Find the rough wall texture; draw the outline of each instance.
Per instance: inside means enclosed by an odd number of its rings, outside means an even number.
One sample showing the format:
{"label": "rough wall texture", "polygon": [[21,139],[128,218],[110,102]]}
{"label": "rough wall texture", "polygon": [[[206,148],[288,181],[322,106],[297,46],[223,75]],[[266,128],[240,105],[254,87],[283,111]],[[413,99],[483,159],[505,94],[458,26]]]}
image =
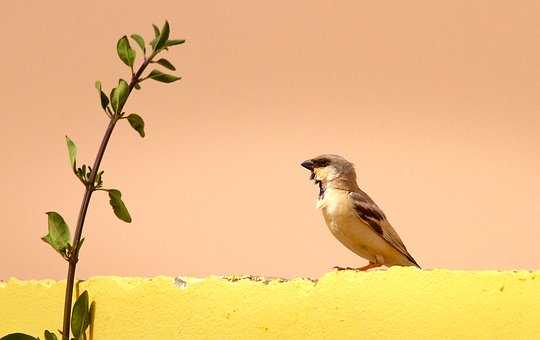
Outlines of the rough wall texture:
{"label": "rough wall texture", "polygon": [[[96,277],[80,283],[79,290],[88,290],[91,298],[96,301],[96,313],[92,333],[93,340],[116,339],[417,339],[540,339],[540,272],[465,272],[441,270],[423,271],[407,268],[393,268],[387,271],[359,273],[349,271],[330,273],[315,282],[307,279],[259,281],[251,279],[209,277],[205,279],[158,277],[150,279],[143,278]],[[56,329],[60,327],[65,283],[52,281],[21,281],[11,279],[0,284],[0,335],[15,331],[23,331],[35,335],[42,334],[42,329]]]}

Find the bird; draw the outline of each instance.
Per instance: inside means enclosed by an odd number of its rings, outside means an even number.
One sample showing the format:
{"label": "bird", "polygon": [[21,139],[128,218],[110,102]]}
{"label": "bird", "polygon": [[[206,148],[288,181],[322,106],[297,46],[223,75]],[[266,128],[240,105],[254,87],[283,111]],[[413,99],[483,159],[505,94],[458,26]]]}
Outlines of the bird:
{"label": "bird", "polygon": [[351,270],[363,271],[382,266],[412,266],[420,268],[420,266],[407,249],[397,233],[388,220],[383,212],[369,196],[357,186],[356,172],[353,164],[341,156],[332,154],[325,154],[306,160],[300,165],[311,172],[310,179],[314,181],[319,190],[316,206],[321,210],[327,226],[333,235],[346,247],[354,253],[370,262],[361,268],[339,267],[333,267],[339,270]]}

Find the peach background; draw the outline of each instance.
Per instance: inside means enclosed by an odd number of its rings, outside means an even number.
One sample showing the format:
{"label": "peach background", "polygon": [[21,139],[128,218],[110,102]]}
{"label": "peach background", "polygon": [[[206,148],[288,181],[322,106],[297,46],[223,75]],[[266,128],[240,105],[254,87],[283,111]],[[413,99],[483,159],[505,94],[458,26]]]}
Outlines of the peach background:
{"label": "peach background", "polygon": [[536,1],[302,1],[158,1],[145,5],[131,1],[3,1],[0,6],[2,39],[0,96],[2,105],[1,164],[0,278],[64,278],[67,265],[38,238],[46,233],[46,211],[58,210],[73,227],[82,196],[82,186],[70,173],[64,139],[66,133],[79,145],[79,159],[92,162],[106,124],[93,84],[99,78],[107,89],[128,71],[115,55],[116,40],[125,33],[152,34],[150,23],[172,22],[172,36],[189,40],[168,54],[184,79],[172,85],[147,82],[128,103],[127,109],[141,114],[147,122],[147,138],[141,139],[124,123],[115,131],[103,164],[105,183],[121,190],[134,219],[130,226],[115,218],[103,193],[95,194],[88,215],[78,277],[97,275],[197,275],[241,273],[274,276],[318,276],[335,265],[361,265],[365,263],[332,238],[315,206],[316,189],[298,163],[311,156],[330,152],[344,155],[356,164],[361,186],[380,204],[414,256],[425,268],[480,269],[539,268],[540,198],[540,3]]}

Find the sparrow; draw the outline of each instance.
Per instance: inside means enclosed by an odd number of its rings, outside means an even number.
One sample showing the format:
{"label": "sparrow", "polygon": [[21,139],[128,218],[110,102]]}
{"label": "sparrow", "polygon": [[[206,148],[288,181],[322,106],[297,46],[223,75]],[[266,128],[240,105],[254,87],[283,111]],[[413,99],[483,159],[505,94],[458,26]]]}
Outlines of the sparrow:
{"label": "sparrow", "polygon": [[[414,266],[421,268],[408,251],[397,233],[388,221],[384,213],[367,194],[358,187],[354,165],[339,155],[326,154],[302,162],[301,166],[312,172],[310,178],[319,187],[319,192],[316,206],[321,210],[326,224],[331,232],[343,245],[356,254],[368,260],[370,264],[354,270],[363,271],[384,265],[388,267],[396,265],[401,266]],[[352,268],[334,267],[339,270]]]}

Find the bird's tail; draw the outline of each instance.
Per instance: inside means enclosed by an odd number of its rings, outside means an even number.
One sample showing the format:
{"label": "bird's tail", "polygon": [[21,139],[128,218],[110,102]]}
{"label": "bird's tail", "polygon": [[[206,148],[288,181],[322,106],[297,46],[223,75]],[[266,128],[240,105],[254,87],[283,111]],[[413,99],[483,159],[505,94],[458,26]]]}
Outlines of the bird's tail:
{"label": "bird's tail", "polygon": [[408,253],[407,254],[406,253],[407,257],[407,258],[411,264],[411,266],[415,266],[420,269],[422,269],[421,267],[413,257]]}

